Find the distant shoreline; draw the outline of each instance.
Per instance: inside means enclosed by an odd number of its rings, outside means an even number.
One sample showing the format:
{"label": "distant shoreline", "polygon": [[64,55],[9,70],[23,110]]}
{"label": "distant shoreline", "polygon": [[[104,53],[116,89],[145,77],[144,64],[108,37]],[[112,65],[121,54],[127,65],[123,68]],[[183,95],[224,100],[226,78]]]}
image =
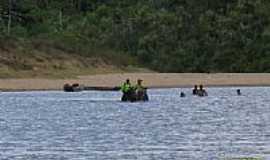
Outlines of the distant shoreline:
{"label": "distant shoreline", "polygon": [[[53,91],[51,92],[56,91],[63,91],[63,89],[3,89],[1,90],[0,88],[0,92],[42,92],[49,91],[47,92]],[[233,87],[237,88],[250,87],[252,88],[253,87],[270,87],[270,85],[207,85],[206,88],[235,88]],[[178,89],[183,88],[193,88],[193,86],[150,86],[152,87],[148,87],[148,89],[169,89],[180,88]],[[91,91],[91,90],[89,90],[87,91]],[[95,90],[92,90],[92,92],[93,91]],[[88,90],[84,90],[86,91]]]}
{"label": "distant shoreline", "polygon": [[206,87],[270,87],[270,73],[218,73],[212,74],[190,73],[124,73],[122,74],[104,74],[84,76],[80,76],[76,79],[44,79],[40,78],[20,79],[0,79],[0,91],[5,92],[12,92],[35,91],[53,91],[62,90],[63,85],[66,83],[72,84],[77,83],[81,84],[85,86],[92,86],[111,87],[120,86],[123,81],[128,78],[135,84],[137,79],[143,79],[145,87],[154,88],[190,88],[197,84],[197,85],[202,84]]}

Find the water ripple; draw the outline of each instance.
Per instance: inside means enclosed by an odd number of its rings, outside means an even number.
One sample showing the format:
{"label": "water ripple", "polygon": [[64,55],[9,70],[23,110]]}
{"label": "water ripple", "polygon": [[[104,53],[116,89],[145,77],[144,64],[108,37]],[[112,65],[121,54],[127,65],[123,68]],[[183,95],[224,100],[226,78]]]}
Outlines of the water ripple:
{"label": "water ripple", "polygon": [[[114,92],[82,92],[78,93],[46,92],[0,93],[0,159],[25,160],[49,160],[70,159],[74,160],[105,159],[115,160],[124,159],[167,159],[171,160],[186,159],[216,159],[250,157],[270,159],[270,88],[260,87],[256,88],[241,88],[243,96],[236,96],[236,88],[212,88],[208,90],[210,96],[201,98],[192,96],[189,89],[172,89],[150,90],[150,102],[144,103],[120,103],[120,93]],[[180,91],[186,92],[187,97],[183,98],[179,96]]]}

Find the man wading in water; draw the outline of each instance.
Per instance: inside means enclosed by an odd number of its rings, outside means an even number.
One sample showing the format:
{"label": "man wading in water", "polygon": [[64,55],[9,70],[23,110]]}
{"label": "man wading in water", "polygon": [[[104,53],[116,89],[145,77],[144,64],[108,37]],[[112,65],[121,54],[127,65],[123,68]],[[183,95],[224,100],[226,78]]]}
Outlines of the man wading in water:
{"label": "man wading in water", "polygon": [[136,93],[136,97],[138,98],[135,98],[139,101],[148,101],[148,97],[146,91],[147,93],[146,88],[142,85],[142,81],[144,80],[138,79],[137,81],[137,85],[135,87]]}
{"label": "man wading in water", "polygon": [[129,79],[127,79],[125,83],[121,86],[121,90],[123,93],[122,99],[121,100],[125,102],[128,101],[132,102],[139,101],[148,101],[147,89],[142,85],[142,80],[139,79],[137,82],[137,85],[133,87],[131,84]]}
{"label": "man wading in water", "polygon": [[122,99],[120,100],[124,101],[128,101],[130,98],[132,94],[132,87],[129,79],[127,79],[125,83],[121,86],[121,90],[123,93]]}

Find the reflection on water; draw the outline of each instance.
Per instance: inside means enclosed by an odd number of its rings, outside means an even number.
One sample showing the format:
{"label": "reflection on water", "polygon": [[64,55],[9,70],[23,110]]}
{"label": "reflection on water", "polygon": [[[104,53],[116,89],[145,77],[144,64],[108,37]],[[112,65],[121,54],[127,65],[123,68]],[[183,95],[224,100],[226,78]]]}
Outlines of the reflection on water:
{"label": "reflection on water", "polygon": [[[61,160],[70,159],[74,160],[105,159],[111,160],[128,159],[200,159],[223,159],[227,157],[258,157],[270,159],[270,88],[241,88],[243,96],[237,96],[235,88],[213,88],[208,90],[210,97],[193,97],[189,89],[166,89],[149,91],[150,103],[123,103],[119,101],[121,94],[116,92],[83,92],[79,93],[45,92],[5,93],[0,93],[0,159],[21,160]],[[179,96],[180,91],[184,91],[188,96],[183,99]]]}

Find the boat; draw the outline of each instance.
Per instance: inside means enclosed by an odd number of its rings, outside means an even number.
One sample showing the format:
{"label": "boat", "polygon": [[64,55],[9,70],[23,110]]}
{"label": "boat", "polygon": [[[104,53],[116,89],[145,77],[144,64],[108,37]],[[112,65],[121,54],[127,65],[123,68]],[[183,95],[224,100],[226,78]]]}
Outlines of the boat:
{"label": "boat", "polygon": [[79,92],[84,90],[84,86],[80,85],[77,83],[75,83],[71,85],[67,83],[67,85],[66,83],[63,87],[63,90],[66,92]]}

